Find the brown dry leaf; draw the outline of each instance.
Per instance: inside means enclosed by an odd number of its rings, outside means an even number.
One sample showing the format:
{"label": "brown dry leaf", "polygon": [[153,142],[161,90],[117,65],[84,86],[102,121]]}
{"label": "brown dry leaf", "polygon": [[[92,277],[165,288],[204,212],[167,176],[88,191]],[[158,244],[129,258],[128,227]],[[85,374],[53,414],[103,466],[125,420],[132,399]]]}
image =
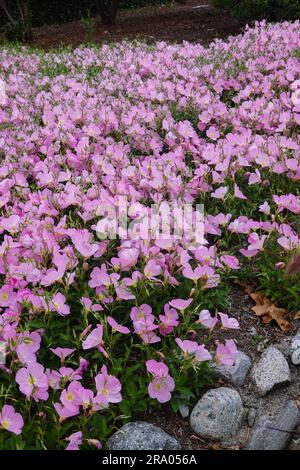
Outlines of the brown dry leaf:
{"label": "brown dry leaf", "polygon": [[209,445],[209,448],[216,451],[222,450],[222,448],[220,444],[218,443],[213,443]]}
{"label": "brown dry leaf", "polygon": [[268,316],[275,320],[281,329],[286,332],[290,330],[290,325],[288,321],[284,319],[284,318],[287,313],[286,309],[276,307],[274,303],[269,309],[268,312]]}
{"label": "brown dry leaf", "polygon": [[259,292],[252,292],[248,295],[255,301],[256,305],[252,309],[257,316],[262,317],[263,323],[267,324],[271,322],[272,320],[276,321],[278,325],[282,330],[286,332],[290,330],[290,325],[288,321],[284,318],[288,313],[286,309],[280,308],[276,306],[274,302],[267,298],[263,293]]}
{"label": "brown dry leaf", "polygon": [[299,320],[300,318],[300,310],[299,310],[295,313],[294,318],[294,320]]}

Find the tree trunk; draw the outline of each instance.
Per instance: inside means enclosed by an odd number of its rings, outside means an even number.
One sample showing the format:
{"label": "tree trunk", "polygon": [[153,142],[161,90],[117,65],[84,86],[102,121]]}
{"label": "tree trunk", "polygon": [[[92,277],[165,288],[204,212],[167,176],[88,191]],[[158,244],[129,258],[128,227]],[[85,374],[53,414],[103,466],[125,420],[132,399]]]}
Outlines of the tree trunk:
{"label": "tree trunk", "polygon": [[[13,30],[18,28],[18,24],[22,24],[22,40],[26,40],[30,38],[31,33],[30,16],[30,0],[16,0],[17,10],[12,13],[9,8],[6,0],[0,0],[0,7],[5,13],[8,19],[10,26]],[[13,14],[17,16],[12,16]]]}
{"label": "tree trunk", "polygon": [[98,3],[98,10],[103,24],[106,25],[110,25],[114,24],[116,18],[120,0],[98,0],[97,5]]}

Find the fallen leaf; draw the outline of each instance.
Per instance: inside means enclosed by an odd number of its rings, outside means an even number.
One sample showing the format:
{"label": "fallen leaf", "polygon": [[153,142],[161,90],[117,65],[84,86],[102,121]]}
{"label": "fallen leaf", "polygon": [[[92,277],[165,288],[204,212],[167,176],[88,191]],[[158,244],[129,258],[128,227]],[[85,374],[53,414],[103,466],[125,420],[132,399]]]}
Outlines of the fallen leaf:
{"label": "fallen leaf", "polygon": [[299,310],[295,313],[294,318],[294,320],[299,320],[300,318],[300,310]]}
{"label": "fallen leaf", "polygon": [[218,443],[213,443],[209,445],[210,449],[217,451],[222,450],[222,448],[220,444]]}
{"label": "fallen leaf", "polygon": [[[269,324],[273,319],[278,325],[282,331],[287,332],[290,330],[290,325],[288,321],[284,318],[288,313],[286,309],[281,308],[277,307],[275,303],[273,302],[262,293],[260,292],[250,292],[249,295],[256,304],[255,306],[250,309],[258,316],[261,317],[264,324]],[[300,311],[299,314],[300,319]]]}

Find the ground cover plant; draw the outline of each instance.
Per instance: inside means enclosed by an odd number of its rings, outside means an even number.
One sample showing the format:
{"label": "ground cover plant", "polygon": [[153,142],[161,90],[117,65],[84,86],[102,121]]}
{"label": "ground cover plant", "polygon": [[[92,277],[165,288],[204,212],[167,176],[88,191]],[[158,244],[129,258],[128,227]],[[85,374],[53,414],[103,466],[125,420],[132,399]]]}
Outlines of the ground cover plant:
{"label": "ground cover plant", "polygon": [[[263,22],[226,42],[217,40],[208,47],[186,43],[182,45],[126,43],[44,53],[23,48],[5,48],[0,51],[1,104],[0,109],[0,336],[1,343],[0,388],[0,449],[102,448],[109,434],[132,416],[168,403],[175,413],[180,405],[192,402],[211,379],[211,368],[217,363],[232,364],[237,349],[234,340],[214,341],[214,334],[225,329],[239,329],[238,321],[226,314],[230,284],[235,280],[246,284],[255,280],[257,288],[280,307],[298,310],[300,289],[299,275],[286,276],[286,265],[299,249],[300,180],[300,34],[300,22],[267,25]],[[197,204],[204,204],[204,246],[191,246],[184,237],[178,239],[140,238],[129,231],[128,237],[105,238],[111,227],[107,208],[117,208],[120,196],[126,196],[130,204],[126,222],[134,222],[132,232],[138,230],[151,205],[164,202],[191,204],[195,215]]]}

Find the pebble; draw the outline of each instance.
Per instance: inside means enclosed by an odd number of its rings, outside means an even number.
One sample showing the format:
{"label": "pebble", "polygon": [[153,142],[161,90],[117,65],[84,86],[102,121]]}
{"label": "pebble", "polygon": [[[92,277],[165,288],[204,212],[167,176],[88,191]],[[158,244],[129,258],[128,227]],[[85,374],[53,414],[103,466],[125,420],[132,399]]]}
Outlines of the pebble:
{"label": "pebble", "polygon": [[274,387],[287,384],[291,381],[291,376],[289,366],[284,356],[277,348],[269,347],[262,355],[260,360],[253,368],[251,375],[252,380],[256,387],[259,394],[263,396],[272,390]]}
{"label": "pebble", "polygon": [[300,349],[298,349],[292,353],[291,360],[294,365],[299,365],[300,363]]}
{"label": "pebble", "polygon": [[139,421],[127,423],[110,437],[107,442],[107,446],[109,450],[179,450],[181,447],[177,440],[158,427],[146,422]]}
{"label": "pebble", "polygon": [[257,329],[255,327],[251,327],[250,329],[249,327],[249,332],[251,336],[255,336],[258,335]]}
{"label": "pebble", "polygon": [[291,362],[295,365],[299,365],[300,363],[300,329],[299,329],[294,337],[291,342],[290,348]]}
{"label": "pebble", "polygon": [[247,416],[247,422],[249,426],[249,427],[253,427],[254,424],[256,419],[257,414],[257,410],[255,408],[251,407],[252,408],[249,408]]}
{"label": "pebble", "polygon": [[187,418],[189,415],[189,407],[187,405],[180,403],[179,406],[179,411],[183,419]]}
{"label": "pebble", "polygon": [[243,419],[244,411],[241,398],[237,391],[225,387],[221,387],[216,389],[212,389],[205,393],[203,397],[198,402],[192,411],[190,418],[190,424],[195,433],[196,433],[202,437],[214,440],[219,440],[230,436],[236,434],[240,427]]}

